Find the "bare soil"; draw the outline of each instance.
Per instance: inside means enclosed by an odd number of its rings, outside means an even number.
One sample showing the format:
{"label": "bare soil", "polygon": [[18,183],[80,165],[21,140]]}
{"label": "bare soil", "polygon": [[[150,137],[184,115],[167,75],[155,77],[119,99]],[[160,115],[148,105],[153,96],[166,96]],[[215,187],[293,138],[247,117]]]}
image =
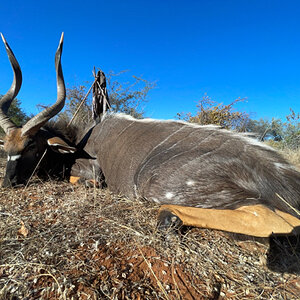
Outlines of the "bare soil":
{"label": "bare soil", "polygon": [[275,238],[270,241],[236,240],[227,233],[211,230],[195,228],[188,228],[177,234],[170,232],[158,232],[156,226],[158,206],[140,199],[135,200],[113,194],[106,190],[76,186],[63,182],[43,182],[35,178],[27,188],[22,187],[12,190],[0,189],[0,299],[300,299],[300,239]]}

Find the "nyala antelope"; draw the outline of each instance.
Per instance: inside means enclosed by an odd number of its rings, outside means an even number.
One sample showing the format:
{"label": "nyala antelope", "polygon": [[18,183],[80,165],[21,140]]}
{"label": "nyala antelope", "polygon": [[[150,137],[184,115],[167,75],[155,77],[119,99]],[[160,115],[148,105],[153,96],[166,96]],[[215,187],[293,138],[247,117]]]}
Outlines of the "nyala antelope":
{"label": "nyala antelope", "polygon": [[244,135],[213,126],[202,126],[179,121],[167,121],[148,119],[136,119],[128,115],[106,112],[100,114],[100,121],[84,130],[73,127],[62,127],[48,121],[62,110],[64,106],[66,93],[61,63],[63,40],[62,34],[55,57],[55,64],[57,80],[57,99],[55,104],[39,113],[19,128],[8,118],[7,112],[11,103],[20,90],[22,79],[21,69],[11,49],[2,35],[2,37],[14,75],[13,83],[0,102],[0,125],[6,133],[4,148],[8,157],[5,175],[2,186],[10,187],[26,183],[40,160],[38,175],[73,178],[78,177],[85,180],[94,180],[105,183],[111,191],[131,197],[141,197],[161,205],[159,220],[160,227],[169,226],[174,223],[222,230],[260,237],[279,235],[298,234],[300,226],[300,173],[273,149]]}

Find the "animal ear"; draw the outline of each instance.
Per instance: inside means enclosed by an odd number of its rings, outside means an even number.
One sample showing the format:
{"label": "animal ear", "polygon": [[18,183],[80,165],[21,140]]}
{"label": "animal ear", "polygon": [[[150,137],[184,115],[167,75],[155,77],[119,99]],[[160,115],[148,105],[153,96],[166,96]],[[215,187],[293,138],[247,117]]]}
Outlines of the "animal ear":
{"label": "animal ear", "polygon": [[58,152],[62,154],[70,154],[75,153],[77,149],[76,148],[69,145],[63,140],[61,138],[57,137],[54,137],[47,140],[48,145],[50,146],[53,151]]}

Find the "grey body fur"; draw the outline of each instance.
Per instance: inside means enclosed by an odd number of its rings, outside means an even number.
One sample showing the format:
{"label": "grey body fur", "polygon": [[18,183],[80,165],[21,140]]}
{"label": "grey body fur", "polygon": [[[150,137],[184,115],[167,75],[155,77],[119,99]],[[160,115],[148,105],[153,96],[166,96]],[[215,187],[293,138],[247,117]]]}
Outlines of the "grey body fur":
{"label": "grey body fur", "polygon": [[78,159],[72,167],[72,174],[92,179],[102,171],[106,182],[111,191],[129,196],[140,197],[162,204],[173,204],[196,207],[209,208],[230,209],[245,205],[258,204],[263,204],[273,209],[277,208],[299,217],[295,212],[278,197],[276,193],[292,206],[299,210],[300,206],[300,173],[273,149],[248,137],[214,126],[203,126],[177,121],[161,121],[148,119],[138,120],[122,114],[106,114],[102,121],[94,127],[84,149],[91,156],[96,159],[87,161]]}

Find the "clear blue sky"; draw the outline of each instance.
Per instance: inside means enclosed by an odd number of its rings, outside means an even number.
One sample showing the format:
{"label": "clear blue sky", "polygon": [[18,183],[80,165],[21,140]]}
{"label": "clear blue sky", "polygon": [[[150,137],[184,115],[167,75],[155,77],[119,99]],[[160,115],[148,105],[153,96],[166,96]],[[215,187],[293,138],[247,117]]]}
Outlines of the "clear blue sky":
{"label": "clear blue sky", "polygon": [[[247,97],[247,103],[241,104],[238,108],[254,114],[254,118],[267,117],[283,117],[288,114],[291,106],[295,111],[300,112],[300,1],[248,0],[193,0],[180,1],[159,0],[146,1],[140,0],[98,1],[67,0],[37,1],[3,0],[0,4],[0,29],[11,46],[20,63],[23,73],[23,85],[18,97],[22,102],[22,106],[27,113],[37,113],[36,103],[51,104],[56,98],[54,56],[61,32],[65,32],[64,52],[62,60],[66,84],[70,87],[92,79],[91,72],[93,66],[100,67],[106,72],[112,71],[130,70],[132,75],[141,75],[149,81],[157,81],[157,88],[150,92],[149,102],[145,106],[146,116],[166,119],[175,117],[177,112],[195,112],[197,102],[205,93],[218,102],[228,103],[239,97]],[[0,44],[0,93],[4,94],[10,86],[12,77],[4,46]]]}

